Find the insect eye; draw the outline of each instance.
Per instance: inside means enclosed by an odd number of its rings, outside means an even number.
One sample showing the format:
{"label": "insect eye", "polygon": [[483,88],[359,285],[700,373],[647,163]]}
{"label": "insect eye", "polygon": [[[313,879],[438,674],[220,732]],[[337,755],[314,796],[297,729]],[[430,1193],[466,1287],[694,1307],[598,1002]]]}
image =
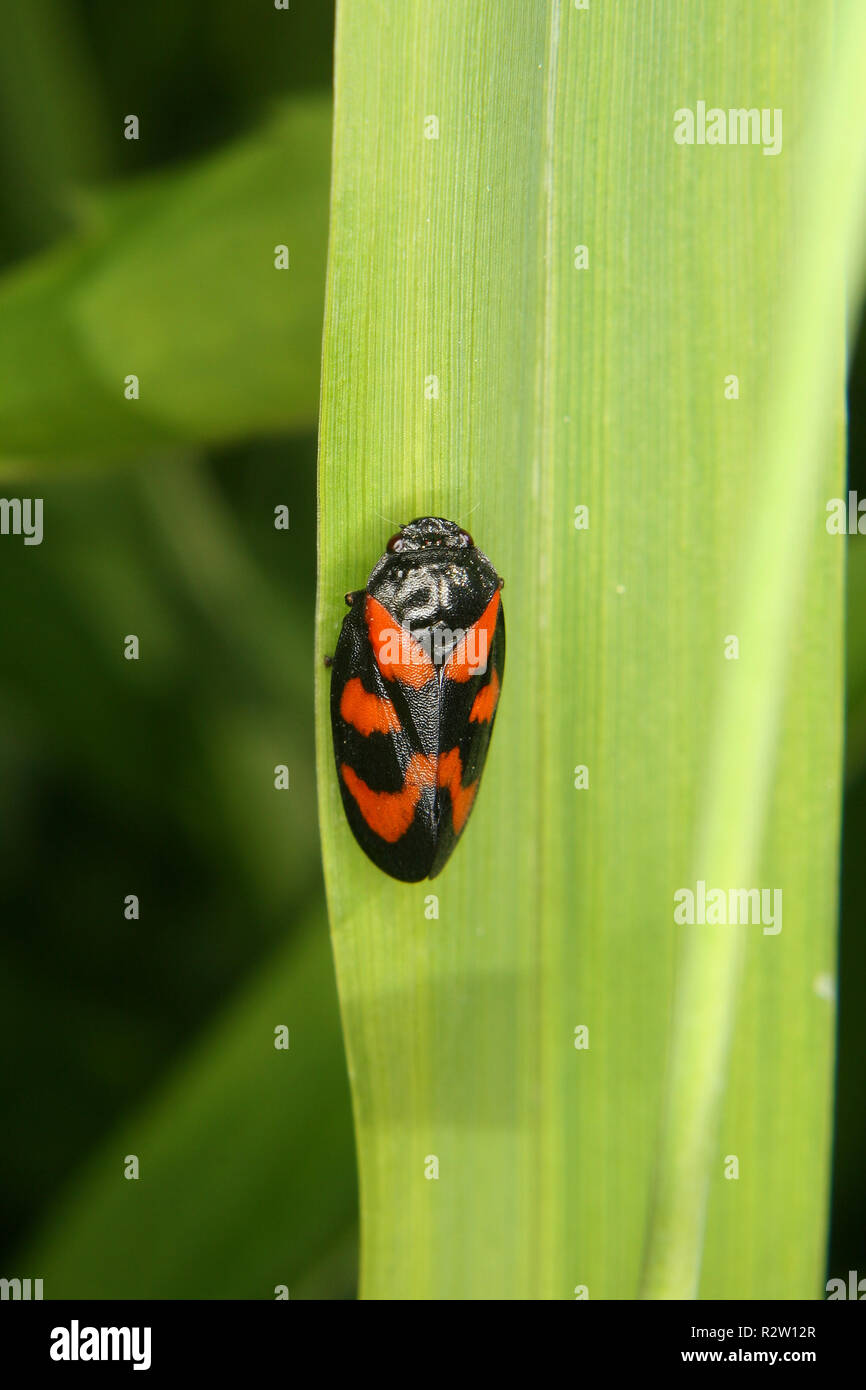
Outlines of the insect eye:
{"label": "insect eye", "polygon": [[386,547],[388,552],[393,553],[400,550],[402,547],[402,541],[401,534],[397,533],[389,539]]}
{"label": "insect eye", "polygon": [[467,545],[474,548],[474,541],[472,537],[469,533],[464,530],[461,533]]}

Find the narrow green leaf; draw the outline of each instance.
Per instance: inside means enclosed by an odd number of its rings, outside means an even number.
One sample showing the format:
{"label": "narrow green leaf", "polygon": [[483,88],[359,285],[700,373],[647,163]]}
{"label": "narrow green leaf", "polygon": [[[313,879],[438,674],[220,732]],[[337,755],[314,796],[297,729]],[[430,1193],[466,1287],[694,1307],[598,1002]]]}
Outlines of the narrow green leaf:
{"label": "narrow green leaf", "polygon": [[[833,54],[858,53],[855,9],[755,0],[719,7],[492,3],[342,0],[338,16],[333,191],[321,408],[319,654],[334,650],[345,590],[361,585],[395,523],[426,512],[465,521],[506,580],[509,664],[488,766],[469,829],[439,881],[408,887],[390,882],[363,858],[344,823],[330,745],[326,672],[319,671],[319,791],[327,886],[358,1133],[362,1196],[362,1292],[368,1297],[636,1297],[805,1297],[820,1293],[827,1200],[841,728],[842,541],[824,530],[824,500],[842,490],[843,280],[859,166],[859,104]],[[722,890],[782,889],[784,929],[675,923],[675,894],[702,881]],[[696,105],[782,110],[782,146],[676,144],[675,111]],[[828,129],[837,145],[824,171]]]}

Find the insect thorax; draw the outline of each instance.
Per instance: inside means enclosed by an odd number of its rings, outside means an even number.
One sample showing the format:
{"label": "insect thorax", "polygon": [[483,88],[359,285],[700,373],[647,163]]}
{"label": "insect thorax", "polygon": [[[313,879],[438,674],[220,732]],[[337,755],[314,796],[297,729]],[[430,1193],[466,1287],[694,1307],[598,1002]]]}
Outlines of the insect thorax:
{"label": "insect thorax", "polygon": [[411,630],[464,629],[471,627],[481,615],[498,587],[498,577],[486,557],[476,550],[461,563],[455,560],[454,552],[425,551],[415,562],[406,555],[387,556],[373,569],[366,590],[383,605],[402,626]]}

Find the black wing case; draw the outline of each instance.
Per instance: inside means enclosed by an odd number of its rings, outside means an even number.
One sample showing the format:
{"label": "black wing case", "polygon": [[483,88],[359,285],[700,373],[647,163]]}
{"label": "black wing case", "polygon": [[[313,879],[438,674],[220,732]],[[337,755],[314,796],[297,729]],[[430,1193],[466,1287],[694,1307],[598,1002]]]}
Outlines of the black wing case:
{"label": "black wing case", "polygon": [[490,741],[504,673],[505,655],[505,625],[503,608],[500,600],[492,640],[489,647],[486,671],[463,681],[449,680],[445,666],[440,688],[439,775],[438,834],[430,877],[435,877],[444,867],[464,829],[474,804]]}
{"label": "black wing case", "polygon": [[[331,683],[331,716],[337,774],[346,816],[358,844],[377,866],[393,877],[406,882],[420,881],[430,874],[436,843],[436,803],[435,766],[417,733],[418,723],[429,719],[438,698],[433,680],[427,690],[406,692],[399,680],[386,681],[377,664],[365,621],[365,591],[352,594],[352,607],[344,620],[333,661]],[[419,707],[410,710],[410,700]]]}

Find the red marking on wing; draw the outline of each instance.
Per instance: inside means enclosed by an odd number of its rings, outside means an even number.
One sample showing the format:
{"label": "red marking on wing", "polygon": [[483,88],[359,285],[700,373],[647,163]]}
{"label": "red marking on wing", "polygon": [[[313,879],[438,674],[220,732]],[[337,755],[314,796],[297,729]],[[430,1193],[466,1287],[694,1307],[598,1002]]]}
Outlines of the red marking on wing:
{"label": "red marking on wing", "polygon": [[453,824],[455,833],[459,835],[470,812],[478,785],[477,780],[466,787],[462,786],[463,769],[459,749],[455,747],[447,753],[440,755],[438,767],[438,780],[439,786],[448,790],[451,799]]}
{"label": "red marking on wing", "polygon": [[340,703],[340,713],[343,719],[365,737],[374,732],[386,733],[398,731],[401,726],[399,718],[391,701],[385,697],[367,691],[358,677],[349,680],[344,688]]}
{"label": "red marking on wing", "polygon": [[497,673],[493,670],[490,682],[477,691],[469,716],[469,720],[481,723],[491,721],[496,708],[500,692],[500,685]]}
{"label": "red marking on wing", "polygon": [[485,671],[499,612],[500,597],[498,589],[480,617],[473,626],[469,628],[456,648],[444,669],[445,677],[457,682],[466,682],[474,676]]}
{"label": "red marking on wing", "polygon": [[377,664],[384,678],[388,680],[398,679],[402,684],[419,689],[435,676],[433,663],[421,645],[393,617],[378,601],[368,595],[366,599],[365,616],[369,636]]}
{"label": "red marking on wing", "polygon": [[342,764],[340,770],[345,783],[368,826],[387,843],[395,843],[406,833],[413,821],[415,809],[423,789],[436,785],[436,760],[423,754],[414,754],[407,765],[403,787],[397,792],[371,790],[348,764]]}

